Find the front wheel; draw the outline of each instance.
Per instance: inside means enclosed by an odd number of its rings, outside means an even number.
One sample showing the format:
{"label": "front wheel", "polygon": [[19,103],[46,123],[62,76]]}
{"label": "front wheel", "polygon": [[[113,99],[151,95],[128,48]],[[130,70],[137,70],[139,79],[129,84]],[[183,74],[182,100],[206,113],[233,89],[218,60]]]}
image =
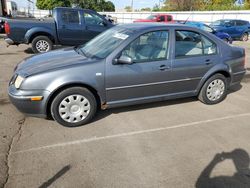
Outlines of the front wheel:
{"label": "front wheel", "polygon": [[64,126],[69,127],[74,127],[86,124],[90,122],[92,120],[96,113],[97,107],[97,103],[95,97],[90,91],[85,88],[77,87],[72,87],[74,88],[69,88],[65,90],[64,90],[55,97],[51,105],[51,113],[53,118],[59,123]]}
{"label": "front wheel", "polygon": [[221,74],[215,74],[206,81],[201,90],[198,97],[200,101],[206,104],[215,104],[219,103],[225,99],[227,95],[227,79]]}
{"label": "front wheel", "polygon": [[241,41],[246,41],[244,42],[248,41],[248,33],[244,33],[241,38]]}
{"label": "front wheel", "polygon": [[53,46],[53,44],[51,40],[46,36],[39,36],[35,37],[32,41],[32,51],[35,53],[44,53],[49,51],[52,50]]}

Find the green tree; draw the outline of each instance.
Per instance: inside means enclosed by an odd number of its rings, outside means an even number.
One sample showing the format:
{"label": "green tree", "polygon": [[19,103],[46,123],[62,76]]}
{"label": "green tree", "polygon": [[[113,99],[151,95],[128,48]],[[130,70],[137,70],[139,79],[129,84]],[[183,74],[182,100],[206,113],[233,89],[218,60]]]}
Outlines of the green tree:
{"label": "green tree", "polygon": [[161,9],[158,4],[155,4],[152,10],[155,11],[161,11]]}
{"label": "green tree", "polygon": [[99,0],[71,0],[72,4],[73,4],[79,7],[87,9],[91,9],[97,11],[115,11],[115,7],[113,3],[111,1]]}
{"label": "green tree", "polygon": [[244,7],[244,9],[249,10],[250,8],[250,0],[245,0]]}
{"label": "green tree", "polygon": [[44,9],[51,10],[56,7],[70,7],[71,5],[71,4],[70,0],[37,0],[36,6],[40,9]]}
{"label": "green tree", "polygon": [[141,8],[141,11],[151,11],[151,8],[147,7],[145,8]]}
{"label": "green tree", "polygon": [[132,12],[132,7],[131,6],[127,6],[124,8],[126,11],[127,12]]}
{"label": "green tree", "polygon": [[[201,10],[228,10],[241,9],[241,7],[239,7],[235,6],[235,0],[166,0],[164,4],[163,10],[176,11],[180,11]],[[248,6],[247,3],[249,0],[246,0],[246,3],[245,8]]]}

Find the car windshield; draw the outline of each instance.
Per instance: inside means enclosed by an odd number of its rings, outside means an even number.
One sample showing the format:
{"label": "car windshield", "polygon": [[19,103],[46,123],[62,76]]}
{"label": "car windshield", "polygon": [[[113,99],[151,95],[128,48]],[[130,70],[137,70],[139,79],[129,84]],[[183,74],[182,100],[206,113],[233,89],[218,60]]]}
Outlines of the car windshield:
{"label": "car windshield", "polygon": [[129,37],[132,32],[133,31],[117,26],[116,26],[104,32],[93,39],[84,45],[80,46],[77,48],[78,52],[83,54],[84,55],[89,58],[105,58],[115,49],[125,40]]}
{"label": "car windshield", "polygon": [[203,25],[203,30],[204,30],[210,33],[213,33],[214,31],[212,28],[206,25]]}
{"label": "car windshield", "polygon": [[148,20],[152,20],[156,19],[157,16],[155,15],[151,15],[147,17]]}

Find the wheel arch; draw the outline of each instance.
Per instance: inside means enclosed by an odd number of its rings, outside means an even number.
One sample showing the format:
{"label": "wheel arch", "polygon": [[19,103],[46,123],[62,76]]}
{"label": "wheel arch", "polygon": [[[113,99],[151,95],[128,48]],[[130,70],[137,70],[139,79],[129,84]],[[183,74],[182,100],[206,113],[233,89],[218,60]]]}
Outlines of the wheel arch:
{"label": "wheel arch", "polygon": [[51,105],[55,97],[61,92],[66,89],[74,87],[82,87],[88,89],[94,96],[97,102],[97,107],[100,108],[102,104],[101,99],[101,98],[98,93],[96,89],[91,86],[87,84],[81,83],[70,83],[66,84],[62,86],[61,86],[51,93],[51,94],[48,98],[46,105],[46,113],[48,117],[51,117]]}
{"label": "wheel arch", "polygon": [[208,79],[212,77],[213,75],[218,74],[222,74],[227,80],[227,84],[229,85],[231,81],[232,77],[231,79],[231,75],[228,71],[224,70],[218,70],[216,71],[215,71],[206,75],[201,81],[198,87],[197,88],[197,94],[199,94],[202,88]]}
{"label": "wheel arch", "polygon": [[25,40],[27,44],[28,42],[28,44],[32,42],[35,37],[40,36],[45,36],[49,38],[52,42],[54,44],[56,43],[56,39],[55,36],[51,30],[45,28],[35,27],[37,28],[33,28],[27,31],[27,33],[25,35]]}

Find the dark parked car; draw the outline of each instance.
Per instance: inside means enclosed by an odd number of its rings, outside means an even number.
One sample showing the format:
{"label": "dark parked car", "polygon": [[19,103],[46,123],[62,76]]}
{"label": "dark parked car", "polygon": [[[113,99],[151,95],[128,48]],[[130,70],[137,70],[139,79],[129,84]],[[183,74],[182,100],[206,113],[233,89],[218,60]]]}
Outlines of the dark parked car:
{"label": "dark parked car", "polygon": [[84,45],[77,47],[58,50],[31,57],[21,62],[16,68],[9,85],[9,95],[12,102],[21,112],[37,116],[52,116],[56,121],[65,126],[78,126],[88,123],[94,116],[99,107],[103,109],[185,97],[196,96],[205,104],[216,104],[225,99],[228,90],[232,85],[240,83],[245,73],[245,49],[231,46],[214,36],[199,29],[182,25],[170,25],[153,23],[143,24],[132,24],[116,26],[106,31]]}
{"label": "dark parked car", "polygon": [[248,41],[248,37],[250,32],[250,23],[248,22],[249,21],[241,20],[224,19],[220,20],[219,20],[212,23],[211,26],[212,27],[218,32],[223,32],[227,33],[234,39],[239,39],[243,41]]}
{"label": "dark parked car", "polygon": [[195,22],[189,21],[184,23],[187,24],[185,25],[196,27],[206,31],[213,34],[219,38],[230,44],[232,44],[233,41],[229,34],[227,33],[214,30],[213,28],[201,22]]}
{"label": "dark parked car", "polygon": [[7,36],[6,41],[9,45],[15,45],[23,43],[26,44],[32,43],[32,49],[35,53],[39,53],[46,52],[52,50],[53,45],[67,45],[72,46],[79,45],[85,43],[107,29],[114,25],[97,13],[95,11],[82,9],[64,8],[55,8],[53,11],[53,18],[49,19],[31,20],[8,20],[5,26],[8,28],[6,31]]}

